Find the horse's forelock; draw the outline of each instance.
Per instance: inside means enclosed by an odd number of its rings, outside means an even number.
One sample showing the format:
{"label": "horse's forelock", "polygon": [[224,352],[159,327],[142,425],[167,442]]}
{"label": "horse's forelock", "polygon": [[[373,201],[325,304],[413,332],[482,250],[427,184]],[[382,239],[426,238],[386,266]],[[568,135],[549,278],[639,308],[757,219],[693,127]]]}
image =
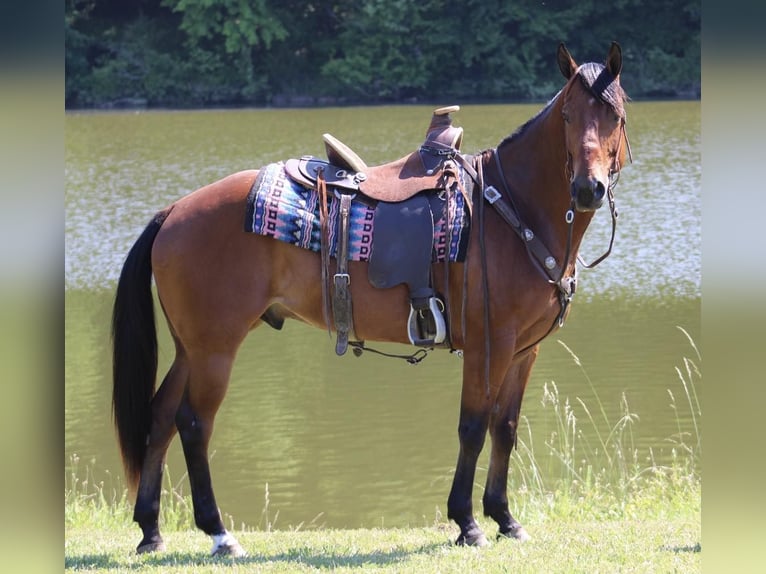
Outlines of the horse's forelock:
{"label": "horse's forelock", "polygon": [[601,100],[611,106],[621,117],[625,117],[624,102],[626,98],[625,92],[620,85],[618,79],[610,73],[608,69],[602,64],[590,62],[580,66],[576,75],[579,78],[586,89]]}

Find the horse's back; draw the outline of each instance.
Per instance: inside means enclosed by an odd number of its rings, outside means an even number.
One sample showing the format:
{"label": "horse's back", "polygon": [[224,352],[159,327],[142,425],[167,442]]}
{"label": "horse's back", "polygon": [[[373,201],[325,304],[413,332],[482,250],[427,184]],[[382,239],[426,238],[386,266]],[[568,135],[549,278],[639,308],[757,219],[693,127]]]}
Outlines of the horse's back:
{"label": "horse's back", "polygon": [[247,195],[258,173],[258,170],[248,170],[235,173],[199,189],[177,200],[171,207],[171,212],[167,218],[155,242],[153,257],[153,267],[162,267],[167,261],[168,257],[173,258],[176,250],[191,247],[198,248],[200,243],[208,243],[222,240],[229,234],[233,235],[242,231],[242,226]]}

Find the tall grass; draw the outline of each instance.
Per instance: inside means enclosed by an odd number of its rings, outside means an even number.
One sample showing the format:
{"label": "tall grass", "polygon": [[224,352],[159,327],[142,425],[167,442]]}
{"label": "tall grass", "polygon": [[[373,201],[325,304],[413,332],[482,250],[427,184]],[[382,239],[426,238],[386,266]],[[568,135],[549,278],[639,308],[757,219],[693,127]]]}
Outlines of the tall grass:
{"label": "tall grass", "polygon": [[[128,490],[121,477],[106,471],[108,480],[97,480],[95,476],[96,460],[91,460],[83,465],[80,457],[75,454],[70,457],[65,476],[65,526],[87,525],[98,528],[112,528],[123,527],[132,523],[133,503]],[[193,506],[191,495],[185,492],[184,484],[188,484],[186,471],[175,481],[172,476],[169,467],[165,464],[160,502],[160,523],[163,531],[179,531],[195,529]],[[273,530],[279,511],[272,517],[269,510],[270,502],[268,483],[265,489],[263,510],[260,523],[256,528],[268,531]],[[235,529],[234,516],[223,512],[222,518],[226,526],[231,530]],[[248,528],[243,522],[239,527],[243,530]]]}
{"label": "tall grass", "polygon": [[[660,518],[680,505],[695,506],[691,510],[698,512],[700,503],[702,446],[699,423],[701,411],[697,390],[702,378],[700,353],[692,338],[682,327],[677,327],[689,340],[693,357],[682,357],[682,367],[675,367],[681,387],[667,390],[671,409],[675,417],[677,432],[667,438],[664,445],[649,446],[643,451],[637,446],[635,429],[640,422],[640,416],[631,410],[626,393],[621,394],[619,413],[610,418],[588,373],[577,355],[563,341],[557,341],[568,353],[586,380],[593,395],[588,402],[580,397],[562,397],[555,381],[544,383],[542,402],[544,409],[552,419],[554,428],[541,445],[534,438],[529,420],[522,416],[526,434],[518,438],[511,464],[514,488],[510,489],[511,505],[524,510],[520,515],[537,520],[549,518],[588,520],[611,518]],[[655,450],[663,447],[670,448],[669,462],[662,464],[657,461]]]}
{"label": "tall grass", "polygon": [[[95,463],[94,459],[83,465],[78,455],[72,455],[69,460],[69,467],[65,475],[65,525],[86,524],[102,528],[121,527],[131,522],[133,509],[128,490],[120,476],[115,476],[107,470],[108,480],[97,480],[94,475]],[[161,496],[161,511],[160,520],[166,530],[186,530],[194,527],[193,509],[190,495],[185,494],[183,486],[185,476],[174,483],[166,465]]]}

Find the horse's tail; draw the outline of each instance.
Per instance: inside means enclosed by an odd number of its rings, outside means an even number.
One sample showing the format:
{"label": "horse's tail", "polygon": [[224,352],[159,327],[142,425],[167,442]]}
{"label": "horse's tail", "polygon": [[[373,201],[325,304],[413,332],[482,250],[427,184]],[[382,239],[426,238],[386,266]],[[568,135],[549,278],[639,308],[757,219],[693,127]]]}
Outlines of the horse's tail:
{"label": "horse's tail", "polygon": [[154,393],[158,359],[153,297],[151,286],[152,277],[151,254],[153,242],[171,209],[167,209],[156,214],[129,251],[118,282],[112,318],[113,366],[113,390],[112,403],[114,420],[117,431],[122,458],[129,487],[134,489],[139,479],[151,424],[151,403]]}

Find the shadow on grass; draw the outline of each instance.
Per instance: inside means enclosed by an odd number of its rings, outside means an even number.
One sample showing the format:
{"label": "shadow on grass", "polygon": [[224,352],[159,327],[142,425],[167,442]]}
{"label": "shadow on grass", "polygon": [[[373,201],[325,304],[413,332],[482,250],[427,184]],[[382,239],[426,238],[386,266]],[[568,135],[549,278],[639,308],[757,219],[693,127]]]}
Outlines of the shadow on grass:
{"label": "shadow on grass", "polygon": [[65,556],[65,569],[108,569],[119,568],[125,566],[106,554],[87,554],[80,556]]}
{"label": "shadow on grass", "polygon": [[317,568],[327,568],[348,567],[370,565],[383,566],[402,562],[411,556],[431,552],[445,545],[441,543],[428,543],[412,549],[394,549],[387,551],[353,553],[333,552],[321,552],[314,549],[298,548],[276,555],[253,555],[237,560],[238,563],[246,563],[258,564],[282,562],[287,563],[298,563]]}
{"label": "shadow on grass", "polygon": [[359,567],[367,565],[382,566],[403,562],[410,556],[431,552],[441,547],[450,546],[446,543],[428,543],[415,548],[363,553],[322,552],[306,547],[293,549],[279,554],[271,555],[250,554],[241,558],[214,557],[196,552],[192,553],[165,552],[148,556],[131,564],[119,563],[107,555],[97,554],[67,557],[65,561],[65,568],[92,569],[113,569],[121,568],[140,569],[148,566],[167,567],[175,567],[231,564],[236,565],[280,563],[294,563],[321,569],[328,569],[342,567]]}
{"label": "shadow on grass", "polygon": [[659,548],[663,551],[673,552],[677,554],[682,553],[697,553],[701,552],[701,545],[702,544],[698,543],[694,545],[676,546],[663,546]]}

